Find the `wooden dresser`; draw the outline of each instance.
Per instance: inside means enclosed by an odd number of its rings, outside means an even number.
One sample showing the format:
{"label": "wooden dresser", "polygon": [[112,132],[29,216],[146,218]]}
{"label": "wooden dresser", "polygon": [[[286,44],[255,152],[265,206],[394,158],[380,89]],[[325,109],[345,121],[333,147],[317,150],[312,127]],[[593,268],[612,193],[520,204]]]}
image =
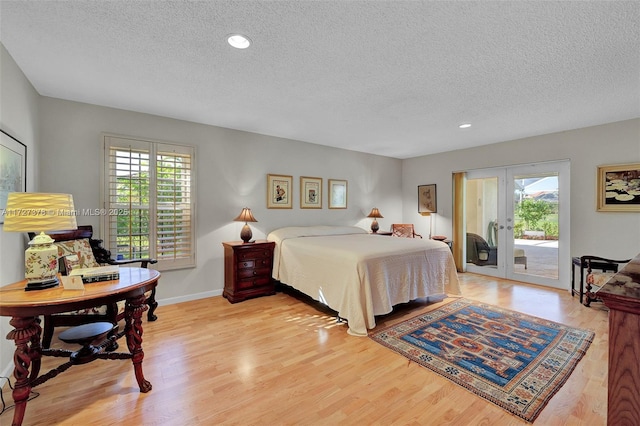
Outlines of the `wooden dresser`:
{"label": "wooden dresser", "polygon": [[640,253],[604,285],[596,294],[609,309],[609,351],[608,374],[608,406],[607,425],[612,426],[636,426],[640,424]]}
{"label": "wooden dresser", "polygon": [[275,294],[275,283],[272,278],[272,270],[273,254],[275,243],[264,240],[259,240],[253,243],[233,242],[223,242],[225,267],[225,282],[223,296],[233,303],[239,302],[252,297]]}

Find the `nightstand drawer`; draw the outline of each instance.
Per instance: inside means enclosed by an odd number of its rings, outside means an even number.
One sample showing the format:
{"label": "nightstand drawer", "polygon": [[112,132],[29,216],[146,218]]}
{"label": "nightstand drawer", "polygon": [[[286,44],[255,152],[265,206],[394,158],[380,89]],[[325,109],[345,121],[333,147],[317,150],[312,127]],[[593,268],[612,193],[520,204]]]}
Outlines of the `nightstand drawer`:
{"label": "nightstand drawer", "polygon": [[255,268],[257,269],[248,268],[246,269],[239,269],[237,272],[237,276],[241,279],[253,277],[260,277],[264,276],[269,277],[271,273],[271,268]]}
{"label": "nightstand drawer", "polygon": [[272,250],[266,250],[244,250],[237,255],[238,260],[243,261],[247,260],[260,259],[270,259],[272,256]]}
{"label": "nightstand drawer", "polygon": [[246,269],[250,268],[253,269],[255,264],[253,260],[248,260],[237,263],[237,267],[239,269]]}
{"label": "nightstand drawer", "polygon": [[250,279],[241,279],[237,281],[237,287],[240,289],[251,289],[256,287],[260,287],[267,286],[271,284],[271,278],[268,276],[260,276],[262,277],[257,277]]}
{"label": "nightstand drawer", "polygon": [[237,269],[249,269],[256,268],[254,269],[265,268],[271,268],[271,258],[266,258],[264,259],[246,260],[237,264]]}

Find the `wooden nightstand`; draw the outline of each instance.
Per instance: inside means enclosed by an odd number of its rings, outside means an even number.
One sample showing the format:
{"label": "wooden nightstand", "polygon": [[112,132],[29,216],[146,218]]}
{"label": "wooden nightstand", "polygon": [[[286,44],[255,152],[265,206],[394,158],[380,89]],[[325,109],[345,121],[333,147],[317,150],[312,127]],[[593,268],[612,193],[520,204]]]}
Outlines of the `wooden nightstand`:
{"label": "wooden nightstand", "polygon": [[271,277],[272,271],[273,254],[275,243],[264,240],[259,240],[253,243],[233,242],[223,242],[225,261],[225,282],[223,296],[233,303],[239,302],[248,298],[275,294],[275,284]]}
{"label": "wooden nightstand", "polygon": [[437,241],[439,241],[443,242],[447,244],[452,251],[453,249],[452,244],[453,246],[453,241],[447,238],[443,239],[442,237],[438,238],[432,238],[434,237],[430,238]]}
{"label": "wooden nightstand", "polygon": [[453,249],[452,244],[453,246],[453,241],[449,239],[445,239],[447,240],[439,240],[447,244],[452,251]]}

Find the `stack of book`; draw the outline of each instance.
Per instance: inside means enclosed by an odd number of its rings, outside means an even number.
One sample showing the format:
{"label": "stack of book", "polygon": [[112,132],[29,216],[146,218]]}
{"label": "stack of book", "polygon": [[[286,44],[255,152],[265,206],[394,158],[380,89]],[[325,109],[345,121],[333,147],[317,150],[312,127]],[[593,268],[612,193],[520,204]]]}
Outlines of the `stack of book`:
{"label": "stack of book", "polygon": [[69,275],[72,276],[81,276],[83,283],[90,283],[102,281],[119,280],[119,266],[115,265],[107,265],[109,266],[104,266],[88,268],[77,268],[72,270]]}

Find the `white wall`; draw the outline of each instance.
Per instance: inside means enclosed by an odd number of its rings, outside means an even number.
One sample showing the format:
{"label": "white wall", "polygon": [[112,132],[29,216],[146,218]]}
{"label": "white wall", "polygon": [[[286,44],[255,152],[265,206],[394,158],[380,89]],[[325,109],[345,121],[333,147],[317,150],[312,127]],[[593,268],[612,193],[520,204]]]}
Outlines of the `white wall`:
{"label": "white wall", "polygon": [[[237,241],[243,224],[232,221],[245,206],[250,207],[258,222],[251,225],[255,239],[263,238],[273,229],[289,225],[334,224],[358,225],[368,229],[371,221],[364,218],[375,205],[386,217],[379,222],[383,229],[402,218],[401,197],[401,160],[333,148],[127,111],[43,97],[40,102],[41,164],[40,190],[47,192],[67,192],[73,194],[75,207],[81,209],[100,208],[101,136],[103,132],[195,145],[197,153],[197,268],[164,272],[158,288],[158,297],[161,302],[177,301],[221,293],[223,288],[223,241]],[[266,177],[268,173],[292,175],[294,179],[293,209],[266,209]],[[299,176],[322,177],[324,186],[323,210],[299,209]],[[348,208],[344,210],[328,210],[326,187],[328,178],[348,180]],[[90,224],[99,229],[100,217],[78,217],[78,224]]]}
{"label": "white wall", "polygon": [[[405,221],[420,224],[419,232],[428,233],[429,219],[420,217],[417,212],[417,185],[437,183],[438,213],[436,220],[436,234],[452,235],[452,173],[458,171],[566,159],[570,160],[571,173],[570,228],[571,241],[570,256],[589,254],[621,259],[633,257],[640,252],[640,213],[596,212],[596,174],[598,165],[640,162],[640,118],[615,123],[544,135],[469,149],[455,151],[404,160],[402,177],[403,195],[403,216]],[[568,265],[571,260],[565,259]]]}
{"label": "white wall", "polygon": [[[27,191],[34,191],[37,177],[38,105],[38,95],[2,44],[0,44],[0,128],[27,146]],[[24,279],[24,251],[26,247],[26,239],[24,235],[17,233],[4,233],[0,224],[0,286]],[[14,345],[4,338],[11,329],[8,318],[2,317],[0,321],[0,370],[13,365],[12,360]],[[9,371],[4,371],[0,375],[7,376]]]}

